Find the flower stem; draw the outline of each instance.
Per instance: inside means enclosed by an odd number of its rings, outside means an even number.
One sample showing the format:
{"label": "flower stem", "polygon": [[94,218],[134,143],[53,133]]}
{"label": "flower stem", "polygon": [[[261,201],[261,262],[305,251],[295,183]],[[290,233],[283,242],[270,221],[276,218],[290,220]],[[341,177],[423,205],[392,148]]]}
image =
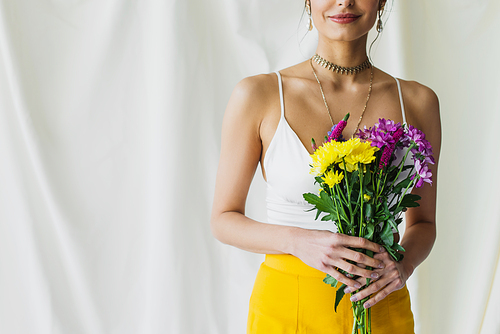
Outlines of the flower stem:
{"label": "flower stem", "polygon": [[[337,213],[338,221],[337,226],[340,232],[340,233],[344,234],[342,227],[342,223],[340,217],[338,205],[337,201],[333,201],[335,204],[336,209]],[[337,193],[340,191],[336,188],[340,187],[336,184],[333,190]]]}
{"label": "flower stem", "polygon": [[403,199],[406,194],[407,190],[414,184],[417,179],[418,178],[414,178],[409,184],[406,188],[403,194],[398,202],[398,206],[397,204],[396,209],[401,203]]}
{"label": "flower stem", "polygon": [[[397,201],[399,201],[401,197],[393,196],[393,197],[389,203],[388,202],[388,207],[391,207],[393,202],[395,201],[393,200],[397,198]],[[407,175],[411,175],[414,169],[414,168],[413,166],[410,170],[409,174]],[[400,196],[401,196],[401,194],[397,195]]]}
{"label": "flower stem", "polygon": [[367,333],[370,334],[372,333],[371,326],[371,308],[369,308],[366,310],[367,314]]}
{"label": "flower stem", "polygon": [[359,226],[360,224],[359,231],[359,237],[361,237],[364,235],[363,230],[363,223],[364,217],[363,210],[364,202],[363,204],[364,199],[363,192],[363,173],[361,169],[361,165],[358,161],[358,173],[360,180],[360,196],[359,194],[360,202],[360,217]]}
{"label": "flower stem", "polygon": [[353,218],[353,213],[350,200],[351,200],[351,193],[350,189],[349,182],[347,179],[347,169],[346,165],[345,160],[343,157],[342,160],[343,162],[345,175],[343,179],[344,179],[346,184],[348,195],[348,202],[347,202],[350,215],[350,221],[351,229],[353,226],[353,222],[354,216]]}
{"label": "flower stem", "polygon": [[406,161],[408,155],[410,151],[411,147],[407,150],[407,151],[404,157],[400,163],[400,167],[398,173],[392,183],[390,187],[391,189],[398,178],[402,170],[405,165],[404,164]]}

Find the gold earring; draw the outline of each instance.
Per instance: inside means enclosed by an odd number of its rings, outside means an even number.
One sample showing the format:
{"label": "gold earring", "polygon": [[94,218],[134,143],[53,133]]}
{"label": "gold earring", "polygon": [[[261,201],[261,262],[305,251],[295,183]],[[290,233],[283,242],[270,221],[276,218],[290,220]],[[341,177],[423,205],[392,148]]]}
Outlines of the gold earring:
{"label": "gold earring", "polygon": [[307,25],[308,31],[311,31],[313,28],[312,21],[311,8],[309,2],[306,2],[306,11],[308,15],[309,16]]}

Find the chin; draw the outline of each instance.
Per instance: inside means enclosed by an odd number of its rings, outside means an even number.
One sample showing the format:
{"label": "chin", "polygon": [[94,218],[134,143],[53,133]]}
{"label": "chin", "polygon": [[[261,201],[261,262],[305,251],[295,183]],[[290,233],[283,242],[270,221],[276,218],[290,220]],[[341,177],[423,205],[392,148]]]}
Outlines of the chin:
{"label": "chin", "polygon": [[366,37],[368,33],[369,32],[359,33],[355,33],[348,31],[344,31],[340,32],[330,32],[324,33],[320,32],[320,35],[325,36],[323,37],[331,41],[346,42],[352,42]]}

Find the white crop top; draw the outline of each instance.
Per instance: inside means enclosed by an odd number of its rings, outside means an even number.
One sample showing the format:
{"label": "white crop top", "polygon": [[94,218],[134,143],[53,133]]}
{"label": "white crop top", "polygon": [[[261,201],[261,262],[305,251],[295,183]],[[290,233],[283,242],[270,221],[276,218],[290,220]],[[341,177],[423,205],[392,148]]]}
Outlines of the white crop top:
{"label": "white crop top", "polygon": [[[311,160],[310,154],[288,123],[285,117],[282,82],[280,73],[276,72],[278,77],[281,111],[281,116],[276,130],[264,158],[264,166],[267,182],[267,193],[266,197],[267,211],[267,222],[271,224],[300,227],[308,229],[337,231],[334,223],[330,221],[315,220],[316,210],[308,211],[313,206],[304,200],[302,195],[307,192],[318,193],[319,187],[314,181],[314,177],[309,173]],[[406,122],[402,95],[399,81],[395,78],[398,86],[403,122]],[[402,158],[405,152],[399,149],[398,159]]]}

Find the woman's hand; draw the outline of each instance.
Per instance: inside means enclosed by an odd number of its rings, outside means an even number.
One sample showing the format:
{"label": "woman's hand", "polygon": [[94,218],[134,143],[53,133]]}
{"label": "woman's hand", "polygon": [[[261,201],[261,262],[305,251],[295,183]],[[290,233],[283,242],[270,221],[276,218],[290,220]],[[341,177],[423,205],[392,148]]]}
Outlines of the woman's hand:
{"label": "woman's hand", "polygon": [[362,286],[361,283],[339,272],[337,267],[353,275],[363,277],[366,283],[366,278],[377,279],[381,275],[380,272],[368,270],[348,262],[348,260],[366,266],[380,269],[384,268],[384,258],[373,258],[348,248],[360,248],[370,250],[376,253],[384,254],[385,250],[382,246],[363,238],[354,237],[328,231],[322,231],[298,229],[295,243],[291,253],[302,260],[303,262],[312,267],[329,274],[340,282],[345,284],[354,291]]}
{"label": "woman's hand", "polygon": [[[382,269],[376,269],[373,271],[379,274],[379,278],[371,281],[369,286],[357,293],[351,296],[351,301],[357,301],[374,294],[373,296],[364,303],[364,307],[367,308],[371,307],[386,297],[391,293],[404,287],[408,278],[412,273],[404,266],[403,262],[396,262],[387,252],[375,254],[374,258],[382,261],[385,267]],[[350,287],[347,287],[343,292],[350,293],[356,290]],[[366,279],[361,278],[357,281],[362,285],[366,285]]]}

